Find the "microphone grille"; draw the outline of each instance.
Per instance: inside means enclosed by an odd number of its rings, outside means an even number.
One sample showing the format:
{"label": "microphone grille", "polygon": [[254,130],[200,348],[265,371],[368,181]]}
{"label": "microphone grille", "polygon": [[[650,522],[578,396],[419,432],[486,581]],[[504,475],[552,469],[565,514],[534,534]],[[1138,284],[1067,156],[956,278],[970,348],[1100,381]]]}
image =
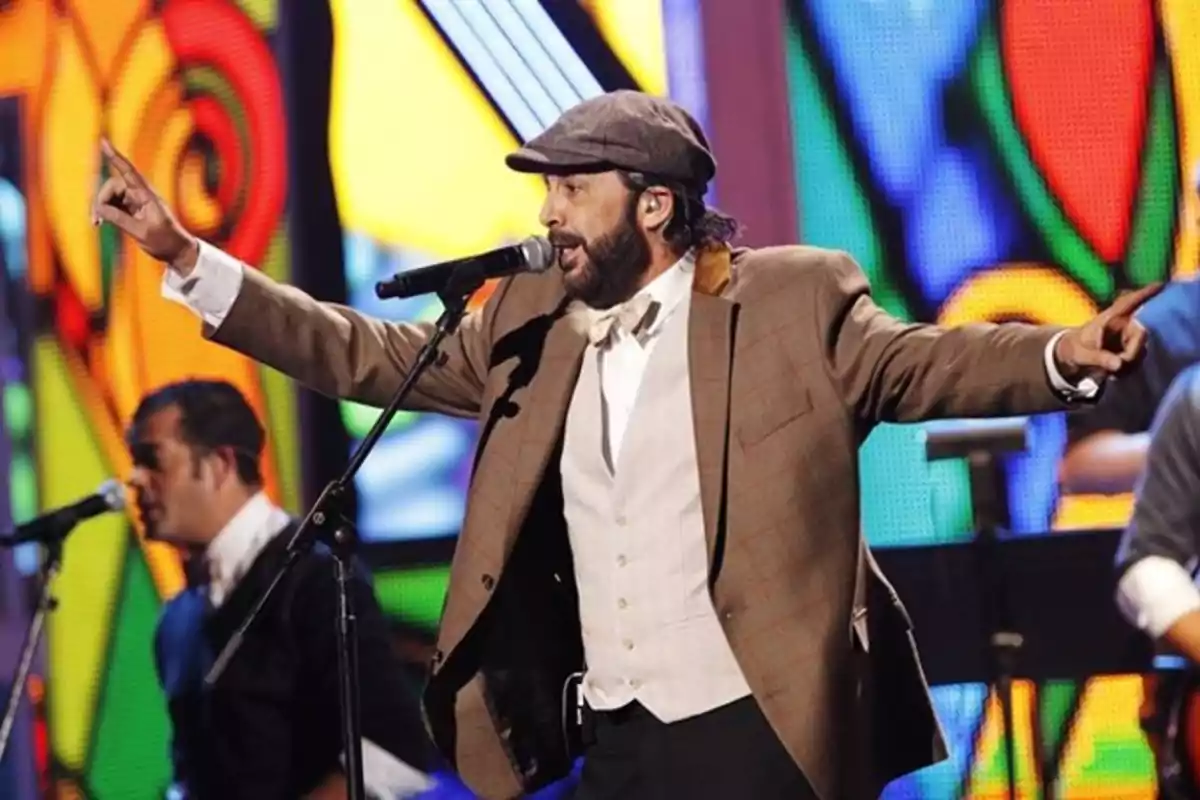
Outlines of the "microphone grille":
{"label": "microphone grille", "polygon": [[547,238],[542,236],[529,236],[521,245],[528,271],[538,273],[546,271],[552,266],[554,259],[554,249]]}
{"label": "microphone grille", "polygon": [[126,496],[124,487],[121,482],[115,479],[109,479],[102,483],[98,489],[96,494],[102,498],[110,510],[115,511],[120,511],[124,509],[126,505]]}

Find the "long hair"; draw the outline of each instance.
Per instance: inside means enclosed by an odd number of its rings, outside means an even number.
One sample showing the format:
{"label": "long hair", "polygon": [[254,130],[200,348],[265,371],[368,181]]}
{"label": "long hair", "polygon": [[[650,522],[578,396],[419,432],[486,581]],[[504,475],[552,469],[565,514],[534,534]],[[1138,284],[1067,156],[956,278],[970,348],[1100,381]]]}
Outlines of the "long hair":
{"label": "long hair", "polygon": [[698,250],[730,245],[742,232],[742,226],[736,219],[716,209],[706,206],[703,197],[703,188],[692,187],[648,173],[619,170],[618,173],[623,184],[636,195],[653,186],[662,186],[672,192],[674,212],[663,231],[664,238],[670,247],[681,253],[693,248]]}

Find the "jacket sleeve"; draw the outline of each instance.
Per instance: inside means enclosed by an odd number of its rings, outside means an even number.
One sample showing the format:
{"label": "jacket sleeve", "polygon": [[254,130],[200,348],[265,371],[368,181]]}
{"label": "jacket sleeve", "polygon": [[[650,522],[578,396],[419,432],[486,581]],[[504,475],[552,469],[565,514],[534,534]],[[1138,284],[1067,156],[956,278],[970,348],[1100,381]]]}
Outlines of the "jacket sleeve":
{"label": "jacket sleeve", "polygon": [[927,324],[904,323],[889,315],[874,302],[866,276],[855,262],[844,253],[829,253],[815,275],[815,316],[823,339],[827,362],[847,404],[862,422],[910,422],[941,418],[1022,415],[1066,409],[1067,401],[1052,388],[1045,366],[1046,350],[1053,336],[1064,328],[1016,323],[978,323],[950,328]]}
{"label": "jacket sleeve", "polygon": [[[317,301],[301,290],[275,282],[258,270],[246,267],[238,295],[218,328],[205,324],[204,336],[272,367],[326,396],[349,399],[373,406],[386,406],[435,329],[433,323],[395,323],[369,317],[343,305]],[[509,284],[502,281],[482,308],[467,314],[458,329],[442,342],[440,359],[421,376],[405,407],[412,410],[438,412],[467,418],[478,413],[489,366],[495,311]]]}

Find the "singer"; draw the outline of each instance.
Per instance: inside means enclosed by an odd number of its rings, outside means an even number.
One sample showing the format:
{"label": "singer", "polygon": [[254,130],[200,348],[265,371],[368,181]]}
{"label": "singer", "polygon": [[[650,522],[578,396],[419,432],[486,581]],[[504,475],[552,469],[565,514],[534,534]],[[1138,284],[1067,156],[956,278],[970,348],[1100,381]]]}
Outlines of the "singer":
{"label": "singer", "polygon": [[[164,387],[141,400],[127,434],[134,470],[129,481],[148,537],[178,546],[188,558],[189,586],[164,606],[153,643],[157,669],[167,699],[173,731],[171,749],[174,777],[171,798],[233,800],[237,798],[304,797],[315,800],[345,796],[341,773],[335,638],[335,589],[331,563],[317,551],[294,569],[215,688],[207,690],[201,681],[212,660],[276,572],[295,522],[264,495],[259,465],[265,432],[239,390],[224,382],[190,381]],[[391,648],[387,626],[366,577],[355,580],[364,736],[380,749],[364,753],[366,783],[384,796],[387,754],[412,767],[412,780],[424,785],[433,757],[415,702]]]}
{"label": "singer", "polygon": [[[564,742],[563,725],[581,715],[584,758],[578,799],[875,797],[888,780],[946,756],[903,612],[859,536],[856,448],[877,423],[1048,412],[1095,397],[1105,376],[1123,370],[1139,354],[1145,333],[1131,314],[1154,290],[1130,294],[1079,328],[990,323],[952,329],[899,322],[874,304],[865,274],[846,253],[799,246],[732,250],[736,223],[704,204],[716,163],[698,123],[670,100],[620,90],[584,101],[508,158],[510,168],[545,176],[546,195],[540,218],[557,253],[558,270],[508,277],[443,346],[444,360],[418,383],[411,408],[480,418],[483,433],[424,702],[435,740],[474,790],[486,798],[512,798],[565,775],[577,750]],[[104,144],[114,175],[100,189],[93,212],[165,264],[164,292],[199,315],[205,336],[266,363],[327,394],[385,405],[431,328],[377,321],[278,284],[186,232],[129,161]],[[584,672],[579,701],[563,690],[569,674]]]}

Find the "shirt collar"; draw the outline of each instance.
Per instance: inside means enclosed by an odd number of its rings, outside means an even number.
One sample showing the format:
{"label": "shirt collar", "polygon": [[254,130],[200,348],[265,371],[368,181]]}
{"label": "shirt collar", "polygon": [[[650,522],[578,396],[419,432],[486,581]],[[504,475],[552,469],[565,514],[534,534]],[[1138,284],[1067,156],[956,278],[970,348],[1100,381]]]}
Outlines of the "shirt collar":
{"label": "shirt collar", "polygon": [[218,605],[245,573],[264,547],[288,522],[287,514],[271,502],[261,490],[250,498],[228,522],[206,548],[204,556],[208,568],[210,600]]}
{"label": "shirt collar", "polygon": [[657,333],[676,308],[689,296],[693,285],[696,261],[694,251],[689,250],[684,256],[640,290],[638,294],[647,295],[658,304],[658,309],[650,325],[645,328],[642,335],[648,336]]}

